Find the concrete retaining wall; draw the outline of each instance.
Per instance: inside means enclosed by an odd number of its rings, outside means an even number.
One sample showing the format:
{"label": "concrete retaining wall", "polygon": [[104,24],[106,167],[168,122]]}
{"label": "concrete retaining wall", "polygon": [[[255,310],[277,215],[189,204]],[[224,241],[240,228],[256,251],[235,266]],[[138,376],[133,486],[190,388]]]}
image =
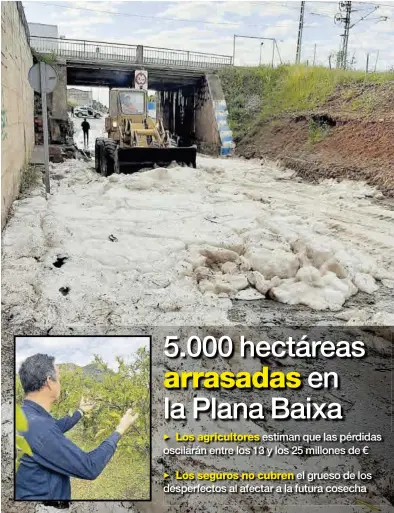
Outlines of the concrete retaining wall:
{"label": "concrete retaining wall", "polygon": [[197,92],[195,116],[196,138],[201,151],[215,155],[230,155],[232,148],[232,133],[228,125],[227,118],[227,108],[225,98],[218,75],[208,74],[202,82],[201,86]]}
{"label": "concrete retaining wall", "polygon": [[67,68],[65,63],[59,62],[59,58],[56,65],[52,64],[56,71],[58,78],[57,84],[53,92],[49,95],[47,95],[51,97],[50,103],[50,107],[51,115],[54,119],[59,120],[68,121],[67,104]]}
{"label": "concrete retaining wall", "polygon": [[28,82],[28,72],[33,62],[28,39],[28,29],[21,2],[1,2],[2,55],[2,74],[1,78],[2,86],[2,153],[1,157],[2,171],[2,190],[1,223],[3,229],[11,204],[18,195],[19,191],[21,172],[28,163],[34,144],[34,110],[33,91]]}
{"label": "concrete retaining wall", "polygon": [[221,155],[229,155],[232,151],[233,146],[232,133],[227,121],[227,107],[219,76],[213,74],[209,74],[204,77],[194,86],[183,87],[175,91],[161,91],[157,93],[157,116],[163,119],[164,126],[171,132],[180,136],[182,145],[197,144],[200,152],[216,156]]}
{"label": "concrete retaining wall", "polygon": [[220,142],[211,95],[207,78],[205,78],[201,81],[201,85],[196,92],[195,113],[195,129],[197,144],[201,152],[209,154],[218,155],[220,151]]}

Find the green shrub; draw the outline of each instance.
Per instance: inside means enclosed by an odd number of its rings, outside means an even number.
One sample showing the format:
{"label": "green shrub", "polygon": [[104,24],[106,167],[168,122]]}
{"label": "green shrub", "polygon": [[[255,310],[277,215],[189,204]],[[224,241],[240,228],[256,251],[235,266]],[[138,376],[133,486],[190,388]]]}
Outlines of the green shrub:
{"label": "green shrub", "polygon": [[329,135],[330,131],[330,127],[326,124],[322,124],[313,120],[310,120],[308,127],[308,141],[313,144],[321,141]]}
{"label": "green shrub", "polygon": [[25,195],[29,193],[33,189],[41,184],[42,184],[42,177],[43,179],[42,173],[40,169],[34,166],[28,166],[22,170],[19,191],[20,195]]}
{"label": "green shrub", "polygon": [[31,456],[32,454],[31,448],[25,438],[18,433],[28,431],[28,423],[25,415],[20,405],[16,404],[15,420],[16,438],[16,458],[15,467],[17,472],[18,470],[22,456],[26,454]]}
{"label": "green shrub", "polygon": [[54,52],[42,54],[37,52],[35,52],[35,56],[37,60],[45,63],[51,65],[51,64],[55,64],[57,60],[57,57],[55,53]]}
{"label": "green shrub", "polygon": [[[248,68],[236,67],[223,69],[219,73],[229,112],[229,122],[235,136],[249,133],[251,128],[256,122],[268,120],[286,114],[312,110],[323,105],[334,94],[338,87],[354,86],[371,83],[378,85],[394,80],[394,72],[364,74],[364,72],[336,69],[332,70],[321,67],[309,67],[302,65],[282,65],[273,69],[266,66],[261,66],[257,68]],[[248,112],[244,107],[251,96],[258,97],[260,101],[260,112]],[[348,97],[350,99],[354,93],[350,89]],[[244,108],[245,113],[241,113]]]}

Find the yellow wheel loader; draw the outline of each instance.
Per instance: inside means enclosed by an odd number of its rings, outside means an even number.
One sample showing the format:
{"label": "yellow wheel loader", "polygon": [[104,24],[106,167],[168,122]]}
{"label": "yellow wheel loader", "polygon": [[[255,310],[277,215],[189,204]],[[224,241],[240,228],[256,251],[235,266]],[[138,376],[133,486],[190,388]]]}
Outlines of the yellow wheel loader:
{"label": "yellow wheel loader", "polygon": [[105,121],[105,129],[109,138],[97,138],[95,144],[95,163],[96,171],[107,177],[113,173],[128,173],[155,166],[165,167],[174,161],[181,165],[196,167],[196,158],[197,150],[196,146],[186,147],[174,147],[173,142],[168,132],[164,129],[162,121],[157,122],[147,116],[147,91],[140,89],[130,89],[121,88],[110,90],[109,114]]}

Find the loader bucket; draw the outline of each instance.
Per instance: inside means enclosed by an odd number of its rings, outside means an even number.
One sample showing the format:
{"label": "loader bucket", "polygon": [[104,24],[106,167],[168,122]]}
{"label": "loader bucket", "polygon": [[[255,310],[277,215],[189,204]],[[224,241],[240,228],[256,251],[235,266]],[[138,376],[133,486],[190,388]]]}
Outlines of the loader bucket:
{"label": "loader bucket", "polygon": [[165,167],[174,161],[181,165],[182,164],[196,168],[196,162],[197,148],[194,146],[190,147],[171,147],[167,148],[151,147],[118,148],[118,153],[119,171],[122,173],[130,173],[143,168],[150,168],[155,166]]}

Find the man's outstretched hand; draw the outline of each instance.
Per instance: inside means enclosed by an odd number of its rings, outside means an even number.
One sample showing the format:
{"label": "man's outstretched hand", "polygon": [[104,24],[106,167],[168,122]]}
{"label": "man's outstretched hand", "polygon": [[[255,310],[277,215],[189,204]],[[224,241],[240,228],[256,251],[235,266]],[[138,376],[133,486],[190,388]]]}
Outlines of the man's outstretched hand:
{"label": "man's outstretched hand", "polygon": [[116,429],[116,431],[122,435],[134,424],[138,417],[138,413],[133,413],[133,411],[130,407],[130,410],[129,408],[121,419]]}
{"label": "man's outstretched hand", "polygon": [[90,401],[86,401],[82,395],[82,397],[80,403],[79,408],[83,413],[84,414],[88,413],[94,408],[95,404],[94,402]]}

